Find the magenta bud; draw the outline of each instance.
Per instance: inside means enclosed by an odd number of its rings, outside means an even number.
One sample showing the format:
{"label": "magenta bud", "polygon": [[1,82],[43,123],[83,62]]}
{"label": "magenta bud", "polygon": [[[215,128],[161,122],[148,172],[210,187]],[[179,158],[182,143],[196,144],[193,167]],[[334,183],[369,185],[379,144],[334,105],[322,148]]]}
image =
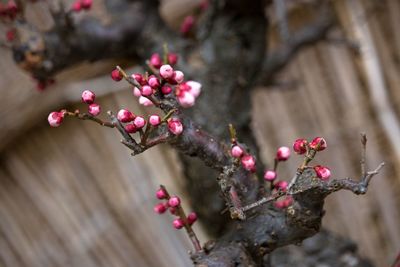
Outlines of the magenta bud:
{"label": "magenta bud", "polygon": [[244,155],[241,159],[242,166],[248,171],[253,172],[255,172],[256,168],[255,169],[256,164],[255,159],[252,155]]}
{"label": "magenta bud", "polygon": [[320,137],[315,137],[310,143],[310,148],[315,150],[317,151],[321,151],[327,148],[327,144],[324,138]]}
{"label": "magenta bud", "polygon": [[276,156],[276,159],[280,161],[286,161],[290,156],[290,149],[287,147],[283,146],[279,148],[278,148]]}
{"label": "magenta bud", "polygon": [[161,189],[158,189],[156,193],[156,197],[159,199],[163,199],[167,198],[167,194],[164,189],[160,188]]}
{"label": "magenta bud", "polygon": [[293,145],[293,150],[298,154],[304,154],[307,150],[307,144],[308,144],[307,140],[302,138],[303,139],[299,139],[295,140],[295,141]]}
{"label": "magenta bud", "polygon": [[177,196],[172,196],[168,201],[168,205],[171,207],[175,207],[179,206],[181,202],[179,197]]}
{"label": "magenta bud", "polygon": [[88,90],[84,90],[86,91],[83,91],[81,96],[82,102],[86,103],[87,104],[92,104],[94,101],[96,96],[95,95],[92,91]]}
{"label": "magenta bud", "polygon": [[240,158],[243,154],[244,153],[243,149],[239,146],[238,145],[234,145],[231,150],[231,152],[232,156],[236,158]]}
{"label": "magenta bud", "polygon": [[330,176],[331,176],[331,172],[329,168],[324,166],[318,165],[314,167],[314,171],[316,172],[318,178],[322,179],[320,180],[325,180],[325,181],[329,180]]}
{"label": "magenta bud", "polygon": [[101,108],[99,104],[93,103],[89,105],[88,109],[88,113],[94,116],[96,116],[100,114],[101,110]]}
{"label": "magenta bud", "polygon": [[184,221],[180,218],[175,219],[173,221],[173,225],[175,229],[180,229],[184,227]]}
{"label": "magenta bud", "polygon": [[160,214],[162,214],[167,210],[166,206],[162,203],[157,203],[159,204],[156,204],[153,210],[157,213]]}
{"label": "magenta bud", "polygon": [[264,175],[264,178],[265,180],[270,182],[276,179],[277,175],[277,173],[275,171],[271,170],[267,170]]}

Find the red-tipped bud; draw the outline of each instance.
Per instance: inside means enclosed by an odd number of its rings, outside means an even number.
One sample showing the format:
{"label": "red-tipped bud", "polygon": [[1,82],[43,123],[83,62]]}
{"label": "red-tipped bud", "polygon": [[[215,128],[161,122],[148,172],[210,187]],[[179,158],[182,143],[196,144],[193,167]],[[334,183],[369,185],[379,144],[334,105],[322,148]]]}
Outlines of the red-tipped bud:
{"label": "red-tipped bud", "polygon": [[188,92],[190,93],[196,98],[200,95],[202,86],[202,84],[198,82],[194,81],[187,81],[186,83],[189,87],[189,88]]}
{"label": "red-tipped bud", "polygon": [[161,119],[160,116],[156,115],[151,115],[149,118],[149,123],[153,126],[157,126],[161,123]]}
{"label": "red-tipped bud", "polygon": [[139,98],[139,102],[142,106],[143,105],[147,107],[148,106],[152,106],[153,104],[153,102],[146,97],[142,96],[140,96]]}
{"label": "red-tipped bud", "polygon": [[81,96],[82,102],[86,103],[87,104],[92,104],[94,101],[96,96],[95,95],[92,91],[88,90],[84,90],[86,91],[83,91]]}
{"label": "red-tipped bud", "polygon": [[287,147],[283,146],[283,147],[278,148],[276,156],[276,159],[280,161],[286,161],[290,156],[290,149]]}
{"label": "red-tipped bud", "polygon": [[180,218],[175,219],[173,221],[173,225],[175,229],[180,229],[184,227],[184,221]]}
{"label": "red-tipped bud", "polygon": [[133,121],[135,117],[133,113],[126,109],[122,109],[118,111],[117,115],[117,119],[121,122],[125,123]]}
{"label": "red-tipped bud", "polygon": [[167,194],[164,189],[160,188],[161,189],[158,189],[156,193],[156,197],[159,199],[165,199],[167,196]]}
{"label": "red-tipped bud", "polygon": [[247,170],[251,172],[255,172],[255,168],[256,164],[255,159],[252,155],[244,155],[241,159],[242,166]]}
{"label": "red-tipped bud", "polygon": [[147,83],[142,74],[138,73],[134,73],[136,74],[132,74],[131,77],[136,80],[136,82],[140,84],[141,85],[145,85]]}
{"label": "red-tipped bud", "polygon": [[100,114],[101,110],[101,108],[99,104],[93,103],[89,105],[88,109],[88,113],[94,116],[96,116]]}
{"label": "red-tipped bud", "polygon": [[150,86],[151,87],[154,89],[155,89],[159,88],[160,84],[160,83],[158,79],[158,78],[153,75],[148,78],[148,83]]}
{"label": "red-tipped bud", "polygon": [[92,4],[92,0],[81,0],[81,7],[86,10],[89,10],[91,8]]}
{"label": "red-tipped bud", "polygon": [[276,179],[277,175],[277,173],[275,171],[271,170],[267,170],[264,174],[264,178],[265,180],[270,182]]}
{"label": "red-tipped bud", "polygon": [[327,144],[324,138],[320,137],[315,137],[310,143],[310,148],[316,150],[316,151],[320,151],[324,150],[327,146]]}
{"label": "red-tipped bud", "polygon": [[162,64],[162,60],[159,54],[157,53],[155,53],[151,55],[150,59],[150,63],[153,67],[158,69],[159,68],[160,68]]}
{"label": "red-tipped bud", "polygon": [[306,139],[296,139],[293,145],[293,150],[298,154],[304,154],[307,150],[307,145],[308,143]]}
{"label": "red-tipped bud", "polygon": [[111,72],[111,76],[114,81],[118,81],[117,82],[122,80],[123,76],[121,72],[117,69],[115,69]]}
{"label": "red-tipped bud", "polygon": [[288,182],[286,181],[280,181],[278,182],[273,186],[277,189],[279,189],[283,191],[286,191],[288,186]]}
{"label": "red-tipped bud", "polygon": [[165,86],[167,85],[163,86],[161,89],[161,92],[164,94],[170,94],[172,92],[172,88],[169,86]]}
{"label": "red-tipped bud", "polygon": [[177,98],[179,103],[182,107],[187,108],[192,107],[195,103],[195,97],[193,95],[186,91],[181,91],[178,97]]}
{"label": "red-tipped bud", "polygon": [[178,59],[178,58],[177,54],[173,53],[168,53],[167,57],[168,61],[168,64],[173,65],[175,65],[177,63]]}
{"label": "red-tipped bud", "polygon": [[160,76],[165,79],[169,79],[169,78],[173,77],[174,71],[172,67],[170,65],[166,64],[167,65],[162,65],[160,68]]}
{"label": "red-tipped bud", "polygon": [[136,126],[132,123],[128,123],[130,124],[126,124],[124,127],[125,131],[129,133],[136,133],[137,129],[138,130]]}
{"label": "red-tipped bud", "polygon": [[179,71],[174,71],[173,75],[172,79],[173,77],[173,81],[174,79],[176,83],[179,84],[183,82],[184,80],[184,76],[183,72],[178,70]]}
{"label": "red-tipped bud", "polygon": [[153,210],[157,213],[159,214],[163,214],[167,209],[166,207],[163,203],[159,203],[155,205]]}
{"label": "red-tipped bud", "polygon": [[195,22],[195,20],[194,16],[188,15],[190,16],[185,17],[184,20],[181,25],[180,31],[183,35],[187,35],[193,27]]}
{"label": "red-tipped bud", "polygon": [[49,123],[51,127],[56,127],[60,126],[63,121],[64,115],[64,113],[62,112],[51,112],[48,117],[48,123]]}
{"label": "red-tipped bud", "polygon": [[177,196],[173,196],[168,200],[168,204],[170,207],[174,207],[174,208],[180,205],[181,202],[179,197]]}
{"label": "red-tipped bud", "polygon": [[236,158],[238,158],[242,157],[244,152],[243,150],[240,146],[236,145],[232,147],[231,152],[232,156]]}
{"label": "red-tipped bud", "polygon": [[149,85],[146,85],[142,86],[141,94],[144,96],[149,96],[153,94],[153,90]]}
{"label": "red-tipped bud", "polygon": [[140,129],[144,127],[146,123],[146,121],[143,117],[139,116],[136,116],[133,122],[133,124],[137,127],[135,128]]}
{"label": "red-tipped bud", "polygon": [[189,215],[188,213],[187,220],[189,224],[190,225],[191,225],[198,220],[196,219],[198,218],[196,213],[195,212],[191,212]]}
{"label": "red-tipped bud", "polygon": [[81,11],[82,7],[81,2],[82,1],[76,0],[72,5],[71,9],[72,11],[77,12]]}
{"label": "red-tipped bud", "polygon": [[329,168],[324,166],[318,165],[314,167],[314,171],[316,172],[318,178],[320,178],[322,180],[329,180],[330,176],[331,176],[331,172]]}
{"label": "red-tipped bud", "polygon": [[183,125],[181,121],[177,118],[173,118],[168,121],[168,127],[169,131],[175,135],[180,135],[183,131]]}

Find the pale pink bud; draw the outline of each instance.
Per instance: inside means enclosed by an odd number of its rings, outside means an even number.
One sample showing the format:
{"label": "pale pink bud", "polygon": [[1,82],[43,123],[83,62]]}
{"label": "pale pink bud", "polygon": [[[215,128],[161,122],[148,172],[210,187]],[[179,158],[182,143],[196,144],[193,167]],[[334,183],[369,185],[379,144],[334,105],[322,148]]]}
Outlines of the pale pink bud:
{"label": "pale pink bud", "polygon": [[293,145],[293,150],[298,154],[304,154],[307,150],[307,145],[308,143],[306,139],[296,139]]}
{"label": "pale pink bud", "polygon": [[94,116],[96,116],[100,114],[101,110],[101,108],[99,104],[93,103],[94,104],[90,104],[88,108],[89,115],[90,114]]}
{"label": "pale pink bud", "polygon": [[287,147],[283,146],[279,148],[278,148],[276,156],[276,159],[280,161],[286,161],[290,156],[290,149]]}
{"label": "pale pink bud", "polygon": [[172,67],[170,65],[166,64],[167,65],[162,65],[160,68],[160,76],[165,79],[169,79],[169,78],[173,77],[174,71]]}
{"label": "pale pink bud", "polygon": [[161,90],[163,94],[170,94],[172,92],[172,88],[170,86],[166,86],[166,85],[162,87]]}
{"label": "pale pink bud", "polygon": [[191,225],[196,221],[197,221],[197,214],[195,212],[191,212],[189,215],[188,213],[187,220],[190,226]]}
{"label": "pale pink bud", "polygon": [[176,82],[177,83],[179,84],[183,82],[184,78],[184,75],[182,71],[174,71],[173,78]]}
{"label": "pale pink bud", "polygon": [[88,90],[84,90],[86,91],[83,91],[81,96],[82,102],[86,103],[87,104],[91,104],[93,103],[95,99],[95,95],[92,91]]}
{"label": "pale pink bud", "polygon": [[160,85],[158,78],[153,75],[151,76],[150,76],[148,80],[148,84],[154,89],[157,89]]}
{"label": "pale pink bud", "polygon": [[64,117],[64,113],[62,112],[51,112],[48,117],[48,122],[51,127],[56,127],[60,126],[62,122]]}
{"label": "pale pink bud", "polygon": [[198,82],[194,81],[187,81],[186,84],[190,87],[189,92],[190,93],[196,98],[200,95],[201,91],[202,84]]}
{"label": "pale pink bud", "polygon": [[158,191],[157,189],[156,196],[158,199],[164,199],[168,196],[167,195],[164,189],[160,188]]}
{"label": "pale pink bud", "polygon": [[137,129],[138,130],[136,126],[132,123],[128,123],[130,124],[126,124],[124,127],[125,131],[129,133],[136,133]]}
{"label": "pale pink bud", "polygon": [[140,96],[139,98],[139,102],[142,106],[143,105],[147,107],[148,106],[152,106],[153,104],[153,102],[147,98],[143,96]]}
{"label": "pale pink bud", "polygon": [[141,85],[145,85],[147,83],[142,74],[138,73],[134,73],[136,74],[132,74],[131,77],[137,81],[137,83],[139,83]]}
{"label": "pale pink bud", "polygon": [[155,205],[154,210],[155,212],[159,214],[163,214],[167,209],[165,205],[163,203],[159,203]]}
{"label": "pale pink bud", "polygon": [[327,146],[327,144],[324,138],[320,137],[315,137],[310,143],[310,148],[316,150],[316,151],[320,151],[324,150]]}
{"label": "pale pink bud", "polygon": [[178,58],[177,54],[173,53],[168,53],[167,57],[168,61],[169,64],[174,65],[177,63],[178,59]]}
{"label": "pale pink bud", "polygon": [[185,17],[183,22],[182,23],[180,28],[180,32],[184,35],[187,35],[193,27],[194,26],[195,20],[194,16],[190,15],[186,17]]}
{"label": "pale pink bud", "polygon": [[331,172],[329,168],[324,166],[318,165],[314,167],[314,171],[316,172],[318,178],[320,178],[322,180],[328,180],[330,178],[331,174]]}
{"label": "pale pink bud", "polygon": [[140,129],[144,127],[146,123],[146,121],[143,117],[139,116],[136,116],[133,122],[136,127],[136,128]]}
{"label": "pale pink bud", "polygon": [[264,179],[267,181],[271,181],[270,182],[276,179],[277,175],[277,173],[275,171],[271,170],[267,170],[264,175]]}
{"label": "pale pink bud", "polygon": [[133,113],[126,109],[122,109],[118,111],[117,115],[117,119],[121,122],[125,123],[128,122],[133,121],[135,117]]}
{"label": "pale pink bud", "polygon": [[114,69],[111,73],[111,76],[113,80],[119,82],[117,81],[121,81],[123,77],[121,73],[118,69]]}
{"label": "pale pink bud", "polygon": [[171,207],[176,207],[180,205],[181,201],[179,197],[177,196],[172,196],[168,201],[168,205]]}
{"label": "pale pink bud", "polygon": [[140,89],[136,87],[134,87],[133,90],[133,95],[137,97],[140,97],[142,95]]}
{"label": "pale pink bud", "polygon": [[144,96],[149,96],[153,94],[153,89],[149,86],[147,85],[143,85],[145,86],[142,86],[141,94]]}
{"label": "pale pink bud", "polygon": [[256,166],[255,158],[251,155],[246,155],[241,158],[242,167],[243,166],[246,170],[253,172],[255,171],[255,164]]}
{"label": "pale pink bud", "polygon": [[185,108],[187,108],[192,107],[195,103],[195,97],[191,94],[189,92],[183,91],[185,92],[181,92],[181,93],[178,97],[178,101],[181,106]]}
{"label": "pale pink bud", "polygon": [[240,158],[243,154],[244,152],[242,148],[240,146],[236,145],[232,147],[231,152],[232,156],[236,158]]}
{"label": "pale pink bud", "polygon": [[175,229],[180,229],[184,227],[184,221],[180,218],[175,219],[173,221],[173,225]]}
{"label": "pale pink bud", "polygon": [[286,181],[280,181],[278,182],[273,186],[277,189],[281,189],[279,190],[285,191],[287,190],[288,182]]}
{"label": "pale pink bud", "polygon": [[149,123],[153,126],[157,126],[161,123],[161,119],[160,116],[156,115],[151,115],[149,118]]}
{"label": "pale pink bud", "polygon": [[175,135],[180,135],[183,131],[183,125],[179,119],[177,118],[173,118],[168,121],[168,127],[169,131]]}
{"label": "pale pink bud", "polygon": [[155,53],[151,55],[150,60],[150,64],[154,67],[158,69],[159,68],[160,68],[162,64],[162,60],[159,54],[157,53]]}

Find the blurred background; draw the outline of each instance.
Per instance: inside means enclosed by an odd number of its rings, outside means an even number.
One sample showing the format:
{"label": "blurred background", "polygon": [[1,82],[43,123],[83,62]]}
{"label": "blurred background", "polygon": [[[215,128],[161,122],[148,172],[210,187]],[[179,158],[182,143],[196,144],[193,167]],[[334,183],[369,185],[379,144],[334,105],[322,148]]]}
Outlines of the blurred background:
{"label": "blurred background", "polygon": [[[80,103],[80,93],[86,89],[96,92],[103,110],[118,110],[121,106],[143,114],[150,112],[136,103],[127,84],[113,82],[109,77],[110,70],[121,62],[104,61],[93,64],[86,63],[57,75],[55,85],[41,93],[37,92],[33,81],[14,64],[10,50],[0,47],[0,130],[0,266],[88,266],[191,266],[187,251],[191,248],[184,232],[173,230],[170,215],[159,216],[153,213],[153,207],[157,202],[153,194],[160,183],[165,184],[171,192],[181,195],[185,206],[190,210],[190,198],[183,190],[185,181],[175,152],[169,146],[158,146],[139,156],[131,157],[129,150],[119,143],[120,138],[118,132],[87,122],[67,119],[60,128],[50,128],[47,123],[48,112],[66,107],[71,110],[84,107]],[[338,0],[333,2],[340,24],[330,34],[330,41],[325,41],[301,51],[279,75],[280,85],[257,89],[253,96],[253,127],[262,150],[262,160],[267,164],[272,164],[276,147],[290,144],[299,137],[325,136],[329,147],[316,160],[330,167],[335,178],[353,177],[357,179],[360,175],[360,131],[366,132],[368,137],[367,162],[370,169],[374,169],[382,160],[387,163],[382,173],[375,177],[366,195],[361,197],[342,191],[334,194],[327,199],[323,226],[358,243],[361,254],[378,266],[390,266],[400,249],[400,65],[400,0]],[[163,0],[162,13],[171,26],[177,28],[185,15],[197,5],[199,1],[181,0]],[[43,29],[52,24],[45,4],[39,4],[28,10],[28,18]],[[290,22],[294,27],[310,20],[310,14],[298,7],[289,11]],[[300,159],[295,156],[279,167],[280,176],[290,178],[295,171]],[[101,17],[104,12],[102,1],[97,0],[88,15]],[[270,50],[278,45],[277,29],[270,33]],[[208,240],[198,223],[195,227],[202,242]],[[130,67],[136,63],[127,61]]]}

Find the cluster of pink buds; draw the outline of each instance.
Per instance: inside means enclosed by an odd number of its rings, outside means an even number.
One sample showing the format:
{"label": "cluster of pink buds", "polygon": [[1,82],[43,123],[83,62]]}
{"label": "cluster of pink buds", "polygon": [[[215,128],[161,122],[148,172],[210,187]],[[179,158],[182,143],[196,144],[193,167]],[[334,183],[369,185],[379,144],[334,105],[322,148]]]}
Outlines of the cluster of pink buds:
{"label": "cluster of pink buds", "polygon": [[236,143],[236,141],[232,144],[231,153],[232,157],[239,159],[244,169],[251,172],[255,172],[256,168],[256,161],[254,157],[252,155],[245,153],[244,149]]}
{"label": "cluster of pink buds", "polygon": [[92,115],[92,116],[96,116],[100,114],[101,110],[101,108],[99,104],[95,103],[94,102],[96,96],[93,92],[89,90],[84,90],[86,91],[83,91],[81,96],[82,102],[88,104],[88,113]]}
{"label": "cluster of pink buds", "polygon": [[194,212],[192,212],[186,216],[186,215],[181,205],[181,199],[177,196],[170,196],[166,190],[162,185],[159,190],[158,189],[156,193],[156,197],[161,200],[165,200],[164,202],[156,204],[154,208],[154,211],[159,214],[162,214],[169,210],[171,214],[175,215],[177,218],[174,219],[172,224],[175,229],[180,229],[184,227],[190,227],[197,219],[197,214]]}
{"label": "cluster of pink buds", "polygon": [[92,6],[93,0],[76,0],[72,5],[71,10],[74,12],[79,12],[83,10],[87,11],[88,9],[89,11]]}
{"label": "cluster of pink buds", "polygon": [[290,156],[290,150],[288,147],[282,146],[277,149],[275,160],[274,169],[270,169],[265,171],[264,176],[264,180],[268,182],[271,182],[272,187],[273,186],[273,182],[277,177],[277,172],[276,170],[279,162],[288,160]]}

